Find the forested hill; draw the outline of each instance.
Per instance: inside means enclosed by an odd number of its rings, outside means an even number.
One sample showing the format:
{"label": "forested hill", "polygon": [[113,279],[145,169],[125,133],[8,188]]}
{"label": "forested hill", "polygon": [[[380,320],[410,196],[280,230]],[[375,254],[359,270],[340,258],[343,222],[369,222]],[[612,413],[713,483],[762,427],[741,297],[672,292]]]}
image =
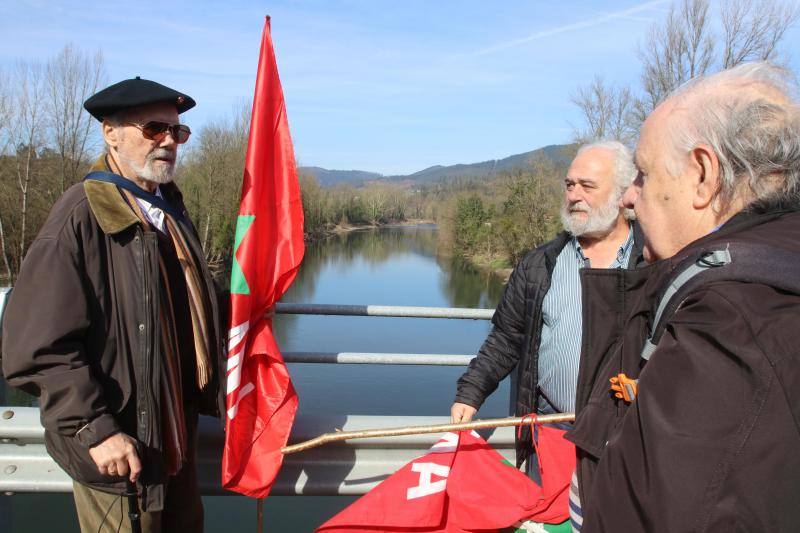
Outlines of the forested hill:
{"label": "forested hill", "polygon": [[321,185],[327,187],[345,183],[357,186],[362,186],[365,182],[383,178],[381,174],[377,173],[357,170],[330,170],[319,167],[299,167],[298,172],[313,175]]}
{"label": "forested hill", "polygon": [[314,175],[322,186],[332,186],[345,183],[356,186],[360,186],[369,181],[384,180],[388,182],[403,183],[410,185],[421,184],[427,184],[454,178],[465,178],[489,176],[514,169],[523,169],[529,167],[532,161],[538,159],[545,159],[559,165],[568,163],[574,152],[574,145],[550,145],[542,148],[496,160],[492,160],[469,164],[460,164],[445,166],[437,165],[408,175],[386,176],[372,172],[356,170],[329,170],[318,167],[300,167],[299,172]]}

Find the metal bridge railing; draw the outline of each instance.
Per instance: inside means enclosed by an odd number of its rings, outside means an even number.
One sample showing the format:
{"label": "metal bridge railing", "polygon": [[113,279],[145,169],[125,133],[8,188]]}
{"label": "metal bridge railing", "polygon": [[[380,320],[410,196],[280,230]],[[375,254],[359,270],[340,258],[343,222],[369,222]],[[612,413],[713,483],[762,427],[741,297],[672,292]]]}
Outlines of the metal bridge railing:
{"label": "metal bridge railing", "polygon": [[398,306],[354,305],[320,304],[286,303],[277,303],[276,313],[283,314],[332,315],[419,318],[463,319],[482,320],[490,320],[495,312],[491,309],[451,308],[433,307]]}
{"label": "metal bridge railing", "polygon": [[[287,457],[272,492],[278,495],[356,495],[365,493],[409,461],[424,454],[440,436],[433,434],[391,438],[369,439],[333,444]],[[0,493],[11,494],[18,492],[72,492],[71,480],[47,454],[43,441],[44,431],[39,421],[39,409],[27,407],[0,407]],[[335,305],[280,303],[275,307],[278,314],[299,314],[490,320],[494,310],[429,307]],[[443,424],[449,421],[447,417],[374,416],[314,416],[302,415],[295,421],[290,442],[300,442],[337,429],[344,431],[417,425]],[[283,357],[290,363],[375,364],[463,366],[467,364],[473,355],[328,352],[286,352]],[[232,494],[221,489],[220,475],[223,434],[220,421],[209,417],[201,417],[199,428],[198,471],[199,483],[204,494]],[[500,427],[488,436],[489,443],[509,460],[514,461],[514,429]],[[0,288],[0,317],[6,294]]]}
{"label": "metal bridge railing", "polygon": [[[352,305],[286,303],[277,303],[276,314],[292,314],[389,317],[485,320],[491,320],[495,310],[485,309],[397,306]],[[439,354],[375,353],[347,352],[284,352],[284,361],[291,363],[358,364],[406,365],[452,366],[466,366],[475,355]]]}

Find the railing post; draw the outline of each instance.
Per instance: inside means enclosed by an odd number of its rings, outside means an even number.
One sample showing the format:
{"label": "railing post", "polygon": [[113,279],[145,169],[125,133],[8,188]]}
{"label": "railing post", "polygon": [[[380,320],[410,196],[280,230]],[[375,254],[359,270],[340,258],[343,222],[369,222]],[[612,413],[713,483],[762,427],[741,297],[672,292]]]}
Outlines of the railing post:
{"label": "railing post", "polygon": [[11,496],[6,494],[0,494],[0,531],[12,531],[13,522],[11,500]]}

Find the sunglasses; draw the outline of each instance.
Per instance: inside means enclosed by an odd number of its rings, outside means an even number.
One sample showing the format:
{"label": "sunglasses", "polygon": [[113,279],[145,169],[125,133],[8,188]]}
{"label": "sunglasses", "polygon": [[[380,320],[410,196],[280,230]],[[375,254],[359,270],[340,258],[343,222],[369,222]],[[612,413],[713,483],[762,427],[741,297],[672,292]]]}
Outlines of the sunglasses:
{"label": "sunglasses", "polygon": [[191,131],[188,126],[181,124],[170,124],[165,122],[155,121],[151,121],[143,125],[132,122],[126,122],[125,125],[132,125],[140,129],[144,138],[150,140],[161,142],[166,136],[168,132],[177,144],[184,144],[189,138]]}

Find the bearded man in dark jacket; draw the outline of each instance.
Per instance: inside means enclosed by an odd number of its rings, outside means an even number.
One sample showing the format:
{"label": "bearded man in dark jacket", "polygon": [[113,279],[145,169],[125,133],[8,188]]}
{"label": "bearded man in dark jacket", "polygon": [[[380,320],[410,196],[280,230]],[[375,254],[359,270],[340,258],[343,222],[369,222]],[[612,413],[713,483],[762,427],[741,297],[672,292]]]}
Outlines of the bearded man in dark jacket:
{"label": "bearded man in dark jacket", "polygon": [[[800,107],[796,83],[791,73],[766,62],[746,64],[689,82],[661,103],[644,123],[636,153],[638,176],[623,198],[626,206],[634,209],[645,236],[645,256],[652,264],[642,270],[621,273],[585,272],[583,283],[588,302],[577,397],[578,418],[569,437],[577,444],[584,533],[620,531],[674,532],[697,531],[800,531],[800,422],[800,156]],[[639,379],[632,394],[611,394],[609,378]],[[600,327],[599,314],[605,324],[610,316],[613,327]]]}
{"label": "bearded man in dark jacket", "polygon": [[[561,217],[565,230],[549,242],[528,253],[513,271],[492,320],[493,328],[468,369],[458,381],[456,398],[451,410],[452,422],[469,421],[484,401],[510,372],[516,371],[515,413],[519,416],[531,413],[571,412],[573,408],[580,350],[581,296],[579,272],[588,267],[627,268],[641,263],[641,245],[635,225],[620,204],[621,196],[635,176],[630,150],[619,142],[603,141],[584,146],[579,150],[566,175]],[[528,427],[517,440],[517,462],[520,467],[532,451]]]}
{"label": "bearded man in dark jacket", "polygon": [[178,188],[171,182],[179,144],[189,139],[189,128],[178,123],[179,114],[195,105],[191,97],[154,82],[135,78],[110,86],[85,101],[85,109],[101,122],[107,150],[83,182],[72,186],[56,203],[25,257],[3,323],[3,370],[9,383],[38,397],[48,453],[74,479],[73,490],[82,531],[128,530],[126,482],[138,482],[143,531],[202,531],[203,513],[195,469],[197,415],[219,413],[221,365],[223,350],[217,299],[196,232],[188,217]]}

